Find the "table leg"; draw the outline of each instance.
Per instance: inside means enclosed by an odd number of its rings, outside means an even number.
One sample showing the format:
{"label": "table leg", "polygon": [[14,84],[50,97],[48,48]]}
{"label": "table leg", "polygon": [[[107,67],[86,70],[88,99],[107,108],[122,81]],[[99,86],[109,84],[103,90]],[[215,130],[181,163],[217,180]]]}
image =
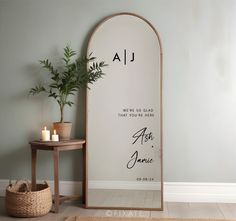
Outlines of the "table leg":
{"label": "table leg", "polygon": [[31,148],[31,167],[32,165],[31,172],[31,178],[32,190],[36,190],[36,165],[37,153],[37,149],[35,149]]}
{"label": "table leg", "polygon": [[59,196],[60,198],[59,191],[59,151],[55,149],[54,148],[54,153],[53,151],[54,157],[54,201],[55,209],[55,213],[58,213],[59,209],[59,199],[60,201]]}
{"label": "table leg", "polygon": [[83,149],[83,174],[82,189],[82,197],[83,203],[86,203],[86,182],[87,184],[86,179],[86,160],[87,162],[86,155],[86,144],[82,145],[84,146]]}

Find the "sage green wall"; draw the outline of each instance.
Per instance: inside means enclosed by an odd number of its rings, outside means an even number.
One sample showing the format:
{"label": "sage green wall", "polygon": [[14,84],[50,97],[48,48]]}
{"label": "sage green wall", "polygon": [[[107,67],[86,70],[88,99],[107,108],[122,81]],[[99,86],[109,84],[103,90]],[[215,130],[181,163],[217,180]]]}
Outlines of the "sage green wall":
{"label": "sage green wall", "polygon": [[[39,138],[41,127],[59,119],[58,109],[54,102],[43,96],[27,98],[27,90],[43,78],[45,73],[40,67],[37,60],[48,57],[55,61],[57,57],[61,55],[63,46],[69,42],[79,53],[84,53],[89,35],[94,26],[104,17],[119,12],[132,12],[141,15],[150,21],[157,29],[162,39],[164,54],[164,171],[165,181],[220,182],[236,182],[236,172],[235,168],[236,156],[236,114],[236,67],[235,63],[236,51],[236,33],[235,29],[236,13],[236,1],[232,0],[84,0],[0,0],[0,179],[13,179],[30,178],[30,154],[28,141]],[[85,91],[81,91],[80,95],[75,98],[76,105],[71,109],[66,111],[66,120],[74,122],[73,137],[85,137]],[[81,156],[80,152],[64,153],[61,157],[61,180],[81,180]],[[38,179],[52,179],[52,156],[40,152],[38,163]]]}

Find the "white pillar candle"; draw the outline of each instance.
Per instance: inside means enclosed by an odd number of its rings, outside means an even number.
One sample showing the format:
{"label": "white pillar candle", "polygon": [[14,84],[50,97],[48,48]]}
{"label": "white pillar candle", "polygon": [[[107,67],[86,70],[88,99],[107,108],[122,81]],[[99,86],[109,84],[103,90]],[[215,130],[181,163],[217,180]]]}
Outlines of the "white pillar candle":
{"label": "white pillar candle", "polygon": [[56,130],[54,130],[54,134],[52,136],[52,141],[59,141],[59,136],[60,135],[56,134]]}
{"label": "white pillar candle", "polygon": [[46,129],[48,128],[44,127],[44,130],[42,130],[42,134],[41,139],[43,141],[50,141],[50,131]]}

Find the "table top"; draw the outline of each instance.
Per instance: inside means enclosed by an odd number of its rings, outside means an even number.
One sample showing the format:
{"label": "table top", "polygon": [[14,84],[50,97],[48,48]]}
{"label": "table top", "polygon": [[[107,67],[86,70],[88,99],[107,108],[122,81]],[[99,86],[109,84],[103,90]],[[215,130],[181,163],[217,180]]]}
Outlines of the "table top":
{"label": "table top", "polygon": [[81,145],[85,144],[85,139],[73,139],[71,140],[55,141],[44,141],[38,140],[29,142],[30,145],[33,146],[50,147],[63,147],[68,146]]}
{"label": "table top", "polygon": [[50,146],[68,146],[78,144],[84,144],[85,142],[85,140],[83,139],[72,139],[74,140],[69,140],[53,141],[47,141],[37,140],[29,142],[31,145],[35,145]]}

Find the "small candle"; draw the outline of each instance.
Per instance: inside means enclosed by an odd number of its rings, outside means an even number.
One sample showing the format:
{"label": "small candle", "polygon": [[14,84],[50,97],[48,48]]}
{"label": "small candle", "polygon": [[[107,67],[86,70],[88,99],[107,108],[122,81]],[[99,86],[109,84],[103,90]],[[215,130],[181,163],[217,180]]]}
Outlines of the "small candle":
{"label": "small candle", "polygon": [[59,141],[59,136],[60,135],[56,134],[56,130],[54,130],[54,134],[52,136],[52,141]]}
{"label": "small candle", "polygon": [[45,125],[44,130],[42,130],[42,136],[41,137],[42,141],[50,141],[50,131],[48,130],[47,129]]}

